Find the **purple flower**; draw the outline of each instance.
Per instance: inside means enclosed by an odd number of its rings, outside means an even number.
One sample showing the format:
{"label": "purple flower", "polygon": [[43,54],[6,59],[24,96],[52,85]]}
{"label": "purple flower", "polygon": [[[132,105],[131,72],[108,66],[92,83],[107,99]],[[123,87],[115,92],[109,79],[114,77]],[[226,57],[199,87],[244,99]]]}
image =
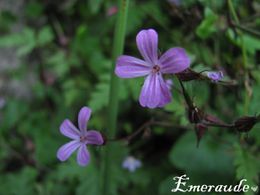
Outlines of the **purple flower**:
{"label": "purple flower", "polygon": [[137,168],[140,168],[142,164],[141,165],[141,161],[132,156],[129,156],[125,158],[122,164],[122,167],[129,170],[130,172],[134,172]]}
{"label": "purple flower", "polygon": [[78,149],[77,156],[77,161],[80,166],[85,166],[89,163],[90,157],[89,151],[87,149],[86,145],[90,144],[93,145],[102,145],[104,142],[102,135],[97,131],[93,130],[87,130],[87,123],[90,117],[91,113],[91,109],[87,107],[83,107],[80,111],[78,115],[78,125],[79,129],[76,128],[70,120],[66,119],[63,122],[60,127],[60,131],[63,135],[72,139],[73,140],[64,145],[60,147],[57,153],[57,158],[62,161],[64,161],[68,159],[74,151]]}
{"label": "purple flower", "polygon": [[172,48],[167,51],[158,58],[158,36],[155,30],[151,29],[146,30],[141,30],[138,34],[136,38],[137,46],[144,60],[139,59],[134,57],[125,55],[119,56],[116,63],[116,67],[115,71],[116,75],[122,78],[132,78],[137,77],[146,76],[141,92],[139,99],[140,104],[144,107],[154,108],[158,107],[162,107],[170,102],[172,98],[171,93],[166,83],[163,78],[162,74],[173,74],[181,72],[187,68],[188,68],[190,64],[190,60],[187,55],[183,48]]}
{"label": "purple flower", "polygon": [[206,73],[208,78],[212,80],[210,81],[216,82],[220,81],[224,76],[223,72],[221,71],[215,71],[217,72],[213,71],[209,71]]}

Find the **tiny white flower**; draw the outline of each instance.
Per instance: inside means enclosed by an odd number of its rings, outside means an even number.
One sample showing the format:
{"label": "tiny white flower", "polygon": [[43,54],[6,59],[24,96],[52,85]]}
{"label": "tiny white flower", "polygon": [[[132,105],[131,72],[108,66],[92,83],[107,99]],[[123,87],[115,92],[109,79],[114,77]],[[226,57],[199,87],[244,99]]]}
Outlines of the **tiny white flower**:
{"label": "tiny white flower", "polygon": [[129,170],[130,172],[134,172],[137,168],[140,168],[142,164],[141,161],[132,156],[129,156],[125,158],[122,164],[122,167]]}

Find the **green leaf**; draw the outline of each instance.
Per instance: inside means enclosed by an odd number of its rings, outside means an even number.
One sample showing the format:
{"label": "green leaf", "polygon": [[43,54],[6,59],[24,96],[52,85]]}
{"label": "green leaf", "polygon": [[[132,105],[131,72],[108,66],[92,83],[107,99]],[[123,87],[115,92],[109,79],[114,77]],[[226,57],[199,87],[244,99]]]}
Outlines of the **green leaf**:
{"label": "green leaf", "polygon": [[14,174],[12,174],[11,173],[0,177],[0,184],[1,182],[0,188],[0,192],[6,195],[27,195],[34,194],[36,193],[35,189],[36,179],[37,173],[35,169],[27,167],[26,167],[19,172]]}
{"label": "green leaf", "polygon": [[209,37],[212,33],[216,32],[217,29],[215,24],[218,18],[218,17],[210,8],[206,7],[204,11],[204,19],[197,28],[196,31],[196,33],[200,38],[205,39]]}
{"label": "green leaf", "polygon": [[25,55],[31,52],[36,46],[36,38],[35,33],[33,30],[29,28],[25,28],[22,32],[18,33],[16,33],[2,37],[0,39],[0,47],[18,47],[17,55],[21,56]]}
{"label": "green leaf", "polygon": [[30,17],[28,18],[32,18],[37,19],[35,18],[42,16],[40,15],[44,13],[43,12],[44,8],[43,8],[42,4],[38,3],[40,2],[35,1],[31,1],[26,4],[25,12],[26,16]]}
{"label": "green leaf", "polygon": [[[174,185],[173,177],[171,176],[168,177],[161,182],[159,188],[159,195],[171,195],[174,194],[170,191],[173,189]],[[178,195],[178,193],[173,193],[176,194]]]}
{"label": "green leaf", "polygon": [[[257,50],[260,50],[260,40],[252,36],[245,34],[243,34],[243,43],[247,51],[248,52],[253,55],[255,54]],[[242,48],[242,45],[241,36],[235,36],[235,34],[233,30],[232,29],[228,29],[227,34],[227,36],[231,42],[241,48]]]}
{"label": "green leaf", "polygon": [[44,45],[53,41],[54,37],[53,33],[50,27],[48,26],[46,26],[42,28],[39,32],[37,38],[37,45],[40,46],[44,46]]}
{"label": "green leaf", "polygon": [[70,67],[69,64],[67,57],[63,51],[61,50],[56,51],[58,52],[52,53],[54,54],[48,57],[50,58],[46,59],[46,62],[51,70],[59,77],[61,77],[65,75],[69,70]]}
{"label": "green leaf", "polygon": [[[58,146],[57,139],[46,133],[38,132],[37,135],[39,136],[35,136],[35,143],[36,147],[35,156],[36,159],[39,164],[44,164],[46,165],[51,163],[56,160],[56,152],[58,148]],[[39,131],[39,129],[34,129],[34,131]],[[48,149],[46,149],[46,146],[48,146]]]}
{"label": "green leaf", "polygon": [[91,96],[88,104],[92,109],[93,111],[97,111],[101,109],[106,106],[107,106],[108,102],[109,90],[109,75],[107,74],[100,76],[100,81],[95,87],[95,88],[91,94]]}
{"label": "green leaf", "polygon": [[86,167],[86,169],[78,165],[75,159],[75,154],[73,154],[70,158],[69,160],[64,163],[59,164],[58,168],[56,170],[55,175],[55,179],[56,177],[59,181],[68,180],[72,180],[77,179],[81,177],[84,177],[89,171],[89,169],[93,169],[93,168],[92,164],[88,164],[90,165]]}
{"label": "green leaf", "polygon": [[16,20],[16,17],[9,11],[3,10],[2,8],[0,16],[0,31],[3,32],[8,32],[9,30],[9,29]]}
{"label": "green leaf", "polygon": [[36,35],[34,30],[30,28],[24,28],[22,32],[18,33],[14,33],[3,37],[0,37],[0,47],[18,47],[17,55],[19,56],[23,56],[28,54],[37,46],[43,46],[48,43],[52,42],[52,41],[54,37],[53,33],[50,27],[48,26],[44,26],[40,31],[36,37]]}
{"label": "green leaf", "polygon": [[[216,144],[212,138],[208,136],[204,136],[200,144],[199,148],[196,147],[196,137],[194,132],[187,132],[181,137],[173,147],[170,153],[169,157],[172,164],[180,169],[183,169],[187,174],[192,182],[199,184],[203,183],[208,184],[219,184],[219,180],[223,184],[232,182],[232,177],[234,173],[234,168],[232,165],[232,159],[227,150],[225,146],[221,144]],[[214,177],[211,176],[214,175]]]}
{"label": "green leaf", "polygon": [[[16,124],[19,124],[20,121],[23,120],[29,111],[28,110],[29,108],[27,104],[20,100],[15,100],[10,98],[7,102],[7,105],[4,107],[6,108],[5,113],[2,120],[6,122],[0,124],[1,129],[0,130],[5,131],[6,131],[11,128]],[[19,112],[16,111],[19,110]]]}
{"label": "green leaf", "polygon": [[86,93],[86,88],[87,90],[88,83],[84,78],[80,77],[75,77],[77,78],[66,79],[63,84],[64,93],[65,103],[68,107],[69,106],[73,105],[73,103],[77,102],[82,98],[82,94]]}
{"label": "green leaf", "polygon": [[[233,147],[235,147],[235,158],[234,163],[237,168],[236,171],[236,175],[237,179],[247,179],[247,184],[250,186],[255,186],[258,184],[259,180],[258,174],[260,173],[260,163],[258,159],[253,156],[250,152],[250,150],[246,150],[241,147],[241,146],[237,144]],[[252,194],[250,190],[247,194]]]}
{"label": "green leaf", "polygon": [[144,79],[145,78],[136,78],[134,79],[129,79],[125,80],[125,84],[130,93],[135,101],[138,101],[142,85],[143,85]]}

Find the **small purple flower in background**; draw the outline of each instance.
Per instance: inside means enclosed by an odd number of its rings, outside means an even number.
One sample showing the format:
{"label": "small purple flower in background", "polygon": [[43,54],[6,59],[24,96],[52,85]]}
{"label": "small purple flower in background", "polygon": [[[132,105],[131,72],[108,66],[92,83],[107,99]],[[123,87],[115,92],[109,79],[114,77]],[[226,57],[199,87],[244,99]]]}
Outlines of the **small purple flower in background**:
{"label": "small purple flower in background", "polygon": [[221,80],[224,76],[224,75],[222,71],[207,71],[206,74],[209,79],[211,79],[212,82],[217,82]]}
{"label": "small purple flower in background", "polygon": [[122,164],[122,167],[129,170],[130,172],[134,172],[137,168],[140,168],[142,164],[141,161],[132,156],[129,156],[125,158]]}
{"label": "small purple flower in background", "polygon": [[117,6],[112,6],[108,8],[107,11],[106,15],[109,16],[111,16],[117,13],[118,11],[118,10]]}
{"label": "small purple flower in background", "polygon": [[171,79],[167,79],[166,82],[167,87],[170,91],[173,85],[173,81]]}
{"label": "small purple flower in background", "polygon": [[116,63],[116,67],[115,71],[116,75],[122,78],[132,78],[137,77],[146,76],[141,92],[139,99],[140,104],[144,107],[154,108],[158,107],[162,107],[167,104],[170,103],[172,98],[171,93],[166,83],[163,78],[162,74],[173,74],[181,72],[189,67],[190,63],[190,60],[183,48],[172,48],[165,52],[162,56],[158,57],[158,36],[156,31],[152,29],[142,30],[138,33],[136,38],[137,46],[144,60],[139,59],[134,57],[125,55],[119,56]]}
{"label": "small purple flower in background", "polygon": [[86,145],[90,144],[91,145],[102,145],[104,142],[102,135],[98,131],[92,130],[87,130],[87,124],[91,114],[91,109],[87,107],[83,107],[80,111],[78,115],[78,125],[79,129],[77,129],[69,119],[65,119],[61,125],[60,127],[60,131],[63,135],[72,139],[74,140],[60,147],[57,153],[57,158],[62,161],[64,161],[68,159],[74,151],[78,149],[77,156],[77,161],[80,166],[85,166],[89,163],[90,157],[89,151],[87,149]]}

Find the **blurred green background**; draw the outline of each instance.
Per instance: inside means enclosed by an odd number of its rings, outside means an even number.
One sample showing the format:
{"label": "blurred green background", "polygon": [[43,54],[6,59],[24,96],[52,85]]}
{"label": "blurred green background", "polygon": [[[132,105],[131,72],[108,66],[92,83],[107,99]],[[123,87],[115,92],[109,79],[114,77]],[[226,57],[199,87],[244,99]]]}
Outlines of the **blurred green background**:
{"label": "blurred green background", "polygon": [[[103,0],[0,0],[0,195],[65,195],[69,194],[86,195],[98,194],[100,180],[100,165],[103,160],[101,153],[103,148],[89,147],[91,151],[91,164],[84,169],[76,164],[75,155],[63,164],[56,159],[56,150],[68,140],[59,133],[59,126],[66,117],[76,122],[79,109],[86,105],[94,110],[88,127],[106,132],[106,120],[111,62],[111,51],[117,11],[117,1]],[[192,184],[236,184],[242,178],[248,179],[247,184],[254,186],[259,185],[260,163],[260,140],[259,125],[254,127],[246,136],[224,128],[211,128],[203,138],[199,148],[196,147],[196,138],[193,125],[188,123],[183,97],[173,89],[173,102],[162,109],[149,110],[141,107],[137,101],[144,78],[139,79],[121,80],[118,131],[118,137],[123,137],[135,131],[143,124],[152,118],[157,121],[169,123],[173,126],[151,126],[144,135],[137,138],[127,146],[119,144],[112,157],[114,161],[112,184],[113,194],[133,195],[138,194],[165,195],[172,194],[170,190],[175,187],[172,176],[187,174]],[[260,38],[260,2],[251,0],[232,0],[241,24],[235,23],[225,0],[130,0],[126,39],[124,53],[130,55],[139,56],[134,37],[141,29],[155,28],[159,35],[159,49],[163,52],[172,47],[179,46],[185,48],[192,61],[192,69],[197,71],[208,70],[223,70],[226,80],[236,80],[238,84],[234,86],[226,86],[196,81],[185,83],[186,87],[198,106],[228,122],[245,114],[259,114],[260,102],[260,73],[259,68]],[[122,161],[128,155],[133,155],[142,161],[142,167],[131,173],[121,167]],[[242,43],[248,60],[245,68],[242,53]],[[245,78],[249,89],[245,90]],[[174,80],[174,85],[178,88],[178,84]],[[253,194],[251,190],[248,194]]]}

